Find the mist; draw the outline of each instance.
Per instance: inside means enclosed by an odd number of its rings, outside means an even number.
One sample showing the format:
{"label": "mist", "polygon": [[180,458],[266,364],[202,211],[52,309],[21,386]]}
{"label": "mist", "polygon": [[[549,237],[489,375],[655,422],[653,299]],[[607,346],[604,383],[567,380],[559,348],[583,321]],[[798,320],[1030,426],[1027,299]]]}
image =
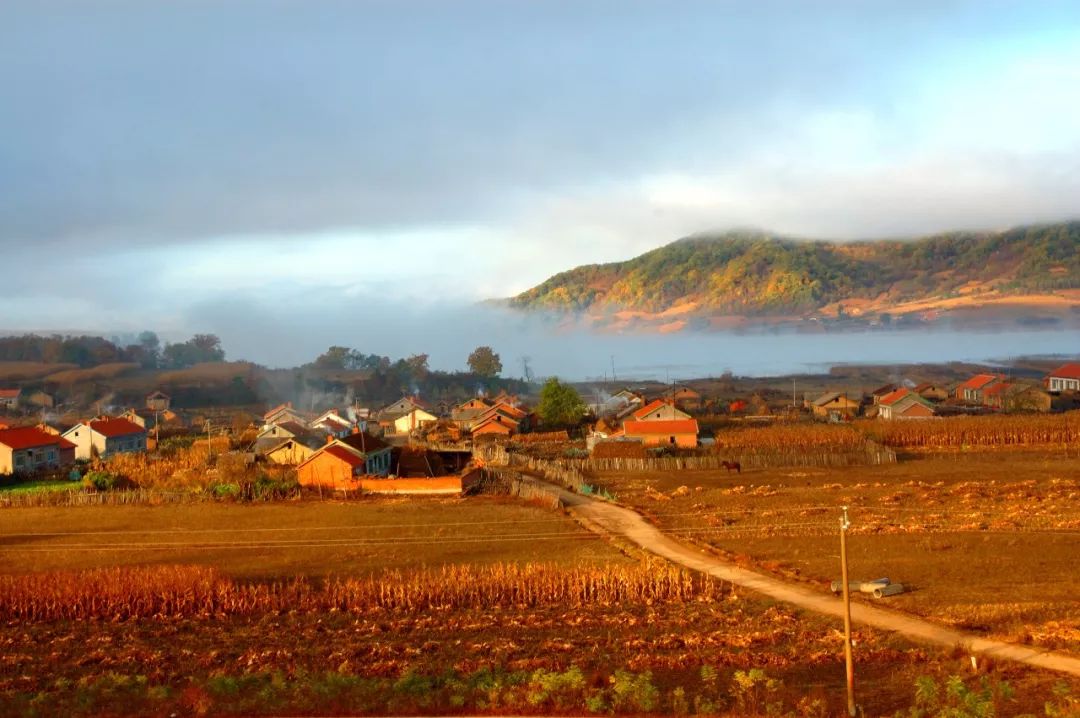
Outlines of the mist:
{"label": "mist", "polygon": [[229,358],[248,360],[271,367],[290,367],[309,362],[334,344],[394,358],[427,353],[432,370],[466,370],[466,358],[475,347],[488,344],[501,356],[504,377],[523,377],[525,357],[533,375],[576,380],[611,378],[613,363],[615,378],[668,381],[719,375],[728,371],[740,376],[765,376],[824,371],[837,364],[889,364],[963,362],[996,363],[1023,356],[1074,354],[1077,349],[1077,332],[1059,329],[975,331],[947,327],[861,331],[847,330],[806,332],[764,329],[739,332],[682,332],[670,334],[596,333],[571,319],[518,312],[491,304],[431,304],[383,303],[370,298],[340,310],[286,302],[267,307],[255,301],[200,304],[187,317],[194,327],[220,335]]}

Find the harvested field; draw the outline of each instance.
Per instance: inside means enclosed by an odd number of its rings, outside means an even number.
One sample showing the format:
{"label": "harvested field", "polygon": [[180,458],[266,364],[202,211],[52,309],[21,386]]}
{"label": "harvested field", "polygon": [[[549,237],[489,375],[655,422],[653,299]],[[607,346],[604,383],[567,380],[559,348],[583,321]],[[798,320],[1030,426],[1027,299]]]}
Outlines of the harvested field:
{"label": "harvested field", "polygon": [[1003,415],[956,417],[922,421],[889,421],[859,422],[855,425],[868,436],[890,447],[912,451],[921,451],[1008,450],[1042,448],[1076,452],[1080,446],[1080,412],[1068,412],[1060,414]]}
{"label": "harvested field", "polygon": [[85,369],[73,368],[50,374],[45,377],[44,381],[57,384],[67,384],[90,381],[97,381],[116,378],[136,371],[141,367],[138,363],[109,363]]}
{"label": "harvested field", "polygon": [[838,469],[773,469],[747,472],[739,476],[707,471],[594,475],[596,482],[673,534],[709,546],[736,561],[826,590],[830,581],[838,577],[838,524],[841,506],[848,505],[853,526],[849,546],[853,577],[868,579],[886,576],[915,590],[888,600],[888,605],[973,632],[1080,653],[1080,623],[1075,596],[1080,584],[1074,565],[1080,546],[1080,461],[1043,454],[1008,453],[937,456],[887,466]]}
{"label": "harvested field", "polygon": [[250,505],[223,503],[183,505],[5,509],[0,534],[0,557],[7,573],[146,565],[183,564],[214,567],[232,578],[265,580],[297,576],[315,577],[356,575],[391,567],[404,569],[450,563],[535,563],[555,560],[564,565],[607,565],[631,560],[562,514],[496,498],[448,499],[385,499],[350,502],[293,502]]}
{"label": "harvested field", "polygon": [[[192,618],[163,615],[141,620],[41,621],[8,625],[0,630],[0,713],[63,715],[138,714],[269,715],[378,713],[437,714],[492,711],[512,714],[657,713],[762,714],[766,701],[785,713],[837,715],[843,700],[843,666],[837,629],[828,621],[748,597],[702,595],[689,600],[652,602],[631,599],[590,609],[568,608],[557,599],[523,608],[510,605],[416,612],[374,606],[358,611],[271,611],[246,615]],[[1001,714],[1040,711],[1060,677],[1004,664],[983,664],[975,676],[966,657],[917,647],[877,631],[857,630],[860,700],[868,715],[887,715],[909,707],[918,677],[959,675],[976,688],[981,678],[1014,686],[1018,697],[1000,703]],[[747,688],[734,679],[741,670],[744,685],[754,669],[764,673]],[[1064,682],[1076,694],[1080,681]]]}
{"label": "harvested field", "polygon": [[6,361],[0,363],[0,382],[5,382],[38,379],[62,371],[79,369],[78,365],[69,363],[52,363],[21,361]]}

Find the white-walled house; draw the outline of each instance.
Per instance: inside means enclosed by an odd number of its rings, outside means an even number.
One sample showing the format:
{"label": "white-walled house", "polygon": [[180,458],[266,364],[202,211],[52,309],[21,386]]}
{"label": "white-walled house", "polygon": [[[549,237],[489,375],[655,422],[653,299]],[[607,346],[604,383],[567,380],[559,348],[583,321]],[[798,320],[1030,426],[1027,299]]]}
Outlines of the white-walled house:
{"label": "white-walled house", "polygon": [[76,446],[75,457],[79,459],[90,459],[94,457],[107,457],[114,454],[142,452],[147,450],[147,433],[145,429],[126,419],[120,418],[103,418],[80,423],[67,430],[62,436]]}
{"label": "white-walled house", "polygon": [[1056,369],[1049,374],[1046,380],[1046,389],[1053,393],[1066,392],[1080,392],[1080,364],[1076,363],[1066,364]]}

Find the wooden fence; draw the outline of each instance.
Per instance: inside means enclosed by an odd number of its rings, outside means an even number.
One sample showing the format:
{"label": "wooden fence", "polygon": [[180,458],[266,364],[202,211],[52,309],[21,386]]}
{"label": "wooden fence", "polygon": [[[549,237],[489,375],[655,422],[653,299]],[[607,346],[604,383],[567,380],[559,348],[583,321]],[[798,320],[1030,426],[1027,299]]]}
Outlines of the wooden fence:
{"label": "wooden fence", "polygon": [[504,446],[494,445],[478,446],[474,449],[474,456],[480,459],[483,464],[513,468],[538,474],[547,480],[564,486],[576,492],[582,492],[588,482],[581,468],[569,465],[569,460],[552,461],[508,451]]}
{"label": "wooden fence", "polygon": [[723,454],[673,457],[561,459],[559,463],[585,471],[612,472],[638,472],[692,470],[713,470],[723,468],[722,462],[738,462],[742,469],[756,469],[790,467],[825,468],[889,464],[896,462],[896,453],[889,448],[875,444],[866,446],[863,450],[847,451],[777,451],[771,450],[730,452]]}
{"label": "wooden fence", "polygon": [[486,467],[480,470],[480,478],[470,486],[470,493],[504,495],[514,496],[527,501],[532,501],[553,509],[561,508],[562,502],[557,489],[512,469],[501,467]]}
{"label": "wooden fence", "polygon": [[210,492],[176,491],[167,491],[152,489],[139,489],[96,492],[89,492],[82,489],[73,489],[64,491],[0,492],[0,508],[59,507],[126,505],[194,504],[224,500]]}

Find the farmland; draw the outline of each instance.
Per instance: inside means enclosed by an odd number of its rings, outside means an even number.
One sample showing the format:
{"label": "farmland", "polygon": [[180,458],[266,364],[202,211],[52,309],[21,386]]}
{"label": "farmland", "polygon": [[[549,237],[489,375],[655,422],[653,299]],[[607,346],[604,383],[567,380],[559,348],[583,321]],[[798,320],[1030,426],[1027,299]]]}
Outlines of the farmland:
{"label": "farmland", "polygon": [[826,590],[829,582],[839,575],[837,529],[841,506],[847,505],[853,526],[849,546],[852,574],[867,579],[885,576],[913,587],[911,592],[889,599],[889,605],[957,628],[1024,643],[1080,653],[1080,624],[1076,615],[1075,591],[1079,587],[1074,568],[1080,532],[1080,458],[1062,458],[1057,453],[1010,452],[936,455],[885,466],[832,469],[764,469],[735,474],[714,471],[596,474],[593,479],[625,503],[638,508],[666,531],[706,546],[737,562]]}
{"label": "farmland", "polygon": [[[564,514],[502,499],[476,498],[135,506],[4,510],[0,551],[8,571],[1,581],[0,714],[89,715],[108,713],[229,715],[362,712],[425,713],[472,711],[764,714],[766,704],[800,715],[832,715],[842,703],[843,668],[836,623],[646,559],[583,532]],[[1010,664],[985,663],[974,675],[965,655],[918,646],[884,632],[859,628],[860,701],[873,716],[907,708],[918,677],[960,675],[976,688],[983,679],[1016,687],[1018,697],[1000,704],[1007,712],[1039,711],[1060,677]]]}

